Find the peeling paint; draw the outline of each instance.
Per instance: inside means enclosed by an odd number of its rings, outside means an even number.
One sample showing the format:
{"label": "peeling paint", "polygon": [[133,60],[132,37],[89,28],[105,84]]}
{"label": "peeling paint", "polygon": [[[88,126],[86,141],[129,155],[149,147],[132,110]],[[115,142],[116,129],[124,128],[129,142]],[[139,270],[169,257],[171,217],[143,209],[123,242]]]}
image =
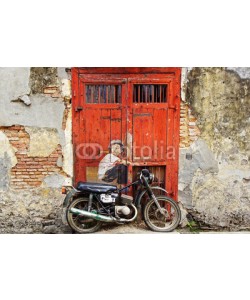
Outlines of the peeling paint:
{"label": "peeling paint", "polygon": [[59,138],[58,133],[56,129],[47,128],[29,127],[25,127],[26,132],[30,135],[30,141],[29,150],[26,154],[30,157],[46,157],[50,155],[56,148],[59,143]]}
{"label": "peeling paint", "polygon": [[29,106],[30,104],[31,106],[31,101],[28,95],[22,95],[24,96],[20,96],[19,98],[22,102],[23,100],[23,103]]}
{"label": "peeling paint", "polygon": [[45,88],[49,86],[57,86],[59,85],[57,72],[57,68],[53,67],[34,67],[30,68],[30,79],[31,93],[34,94],[41,94],[43,93]]}
{"label": "peeling paint", "polygon": [[63,113],[65,108],[62,100],[55,99],[51,97],[42,95],[34,95],[29,97],[33,105],[28,106],[22,105],[13,102],[9,103],[5,101],[1,102],[1,97],[0,102],[2,108],[0,111],[0,126],[11,126],[17,124],[28,126],[40,127],[57,128],[59,132],[62,126]]}
{"label": "peeling paint", "polygon": [[235,72],[243,79],[245,79],[250,78],[250,68],[248,67],[228,67],[225,69],[231,70]]}
{"label": "peeling paint", "polygon": [[71,98],[71,81],[67,79],[62,79],[61,82],[62,82],[61,91],[63,97],[67,98]]}
{"label": "peeling paint", "polygon": [[0,131],[0,158],[4,158],[6,154],[10,159],[10,166],[13,167],[17,164],[17,159],[15,154],[16,150],[9,142],[8,138],[7,137],[4,133]]}
{"label": "peeling paint", "polygon": [[0,131],[0,190],[5,190],[9,187],[10,177],[10,172],[11,168],[15,166],[17,163],[17,159],[15,154],[16,150],[9,142],[8,138],[7,137],[4,133]]}
{"label": "peeling paint", "polygon": [[[0,68],[0,96],[1,112],[6,106],[8,111],[9,109],[9,104],[11,100],[16,99],[21,96],[30,94],[29,78],[30,76],[30,68]],[[1,121],[1,113],[0,115],[0,123]]]}
{"label": "peeling paint", "polygon": [[72,113],[71,109],[70,109],[66,123],[66,127],[64,133],[65,144],[62,146],[63,158],[63,171],[68,175],[72,177],[73,177],[73,154],[72,135]]}
{"label": "peeling paint", "polygon": [[65,181],[66,178],[68,178],[59,174],[54,174],[49,176],[48,176],[43,179],[45,180],[43,180],[46,186],[52,188],[61,188]]}
{"label": "peeling paint", "polygon": [[[190,148],[186,149],[181,149],[180,158],[180,183],[179,181],[180,199],[186,208],[190,209],[193,215],[196,219],[209,225],[217,227],[246,228],[250,228],[250,185],[244,181],[250,172],[249,166],[250,150],[250,129],[248,120],[250,116],[250,68],[235,68],[231,70],[233,68],[194,68],[187,74],[186,89],[186,101],[188,102],[193,113],[197,119],[197,123],[201,133],[200,138],[205,141],[211,152],[205,159],[201,157],[190,161],[185,159],[185,153],[192,152],[193,146],[197,143],[192,144]],[[207,168],[208,165],[215,166],[211,169]],[[214,168],[217,164],[217,170]]]}

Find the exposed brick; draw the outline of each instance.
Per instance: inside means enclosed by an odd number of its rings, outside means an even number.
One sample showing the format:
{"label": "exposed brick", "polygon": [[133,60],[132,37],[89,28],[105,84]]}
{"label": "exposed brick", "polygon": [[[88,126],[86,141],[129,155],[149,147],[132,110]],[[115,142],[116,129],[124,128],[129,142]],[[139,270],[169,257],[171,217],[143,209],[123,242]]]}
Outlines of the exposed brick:
{"label": "exposed brick", "polygon": [[37,182],[38,181],[36,177],[34,178],[30,178],[30,175],[29,177],[24,179],[24,181],[29,182]]}
{"label": "exposed brick", "polygon": [[47,87],[43,90],[44,94],[53,94],[57,93],[58,90],[57,87]]}
{"label": "exposed brick", "polygon": [[20,172],[24,172],[28,170],[25,168],[21,168],[19,169],[12,169],[12,171],[17,172],[15,171]]}
{"label": "exposed brick", "polygon": [[19,141],[19,138],[17,137],[9,137],[9,141]]}
{"label": "exposed brick", "polygon": [[50,171],[58,172],[60,169],[58,168],[50,168]]}
{"label": "exposed brick", "polygon": [[51,162],[46,162],[46,166],[50,168],[54,166],[56,166],[56,162],[55,162],[49,161]]}
{"label": "exposed brick", "polygon": [[47,161],[47,158],[39,158],[35,157],[34,160],[35,161],[42,162]]}
{"label": "exposed brick", "polygon": [[20,178],[15,178],[10,180],[13,182],[22,182],[24,180]]}
{"label": "exposed brick", "polygon": [[[54,157],[58,158],[58,153],[54,154],[52,154],[48,157],[50,158]],[[60,152],[61,152],[61,151],[60,150]]]}
{"label": "exposed brick", "polygon": [[27,170],[26,169],[26,164],[18,164],[14,167],[17,169]]}
{"label": "exposed brick", "polygon": [[196,124],[196,119],[192,114],[191,110],[189,108],[185,103],[181,102],[180,121],[180,147],[189,147],[191,143],[197,139],[200,133],[200,132]]}
{"label": "exposed brick", "polygon": [[18,149],[18,154],[26,155],[27,153],[27,148],[26,150],[22,150]]}
{"label": "exposed brick", "polygon": [[33,186],[40,186],[41,184],[41,182],[39,181],[36,181],[28,183]]}
{"label": "exposed brick", "polygon": [[[11,173],[11,187],[18,189],[27,189],[25,188],[40,186],[44,178],[48,175],[52,174],[62,171],[60,167],[56,166],[56,162],[58,157],[62,155],[62,150],[60,144],[55,150],[52,154],[47,157],[29,157],[27,153],[29,146],[30,137],[25,130],[24,126],[15,125],[10,127],[0,127],[0,128],[6,135],[9,138],[11,145],[17,149],[16,153],[16,157],[18,161],[15,167],[12,168]],[[51,87],[47,87],[50,94],[54,94],[58,92],[56,85]]]}
{"label": "exposed brick", "polygon": [[22,132],[18,132],[18,137],[21,138],[25,138],[30,136],[26,133]]}
{"label": "exposed brick", "polygon": [[33,158],[31,157],[29,157],[22,155],[19,154],[21,162],[22,161],[33,161]]}
{"label": "exposed brick", "polygon": [[24,128],[23,126],[15,125],[11,127],[11,130],[20,130]]}
{"label": "exposed brick", "polygon": [[41,168],[44,166],[37,164],[32,164],[27,167],[30,169],[38,170],[36,169]]}
{"label": "exposed brick", "polygon": [[28,168],[27,171],[30,172],[36,172],[38,170],[35,168]]}
{"label": "exposed brick", "polygon": [[32,176],[28,175],[19,175],[19,178],[30,178]]}

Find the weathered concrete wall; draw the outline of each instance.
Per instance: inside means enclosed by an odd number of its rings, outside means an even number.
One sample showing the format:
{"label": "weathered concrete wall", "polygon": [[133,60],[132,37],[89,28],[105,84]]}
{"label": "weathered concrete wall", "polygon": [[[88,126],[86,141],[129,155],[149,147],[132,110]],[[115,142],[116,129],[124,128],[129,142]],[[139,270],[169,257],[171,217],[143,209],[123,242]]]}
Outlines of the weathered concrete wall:
{"label": "weathered concrete wall", "polygon": [[61,232],[66,230],[61,221],[61,211],[62,197],[60,193],[60,188],[64,182],[70,183],[72,179],[73,167],[71,132],[71,83],[69,75],[64,68],[0,68],[0,192],[0,232]]}
{"label": "weathered concrete wall", "polygon": [[53,188],[36,188],[31,191],[27,190],[19,190],[18,193],[15,191],[10,189],[8,192],[0,191],[0,233],[65,233],[70,232],[68,227],[62,224],[61,210],[63,198],[59,189]]}
{"label": "weathered concrete wall", "polygon": [[193,141],[189,141],[181,150],[180,156],[179,187],[180,200],[198,220],[214,227],[241,228],[250,228],[250,121],[250,68],[194,68],[185,71],[186,79],[183,83],[184,105],[187,105],[196,119],[195,124],[199,129],[199,133]]}

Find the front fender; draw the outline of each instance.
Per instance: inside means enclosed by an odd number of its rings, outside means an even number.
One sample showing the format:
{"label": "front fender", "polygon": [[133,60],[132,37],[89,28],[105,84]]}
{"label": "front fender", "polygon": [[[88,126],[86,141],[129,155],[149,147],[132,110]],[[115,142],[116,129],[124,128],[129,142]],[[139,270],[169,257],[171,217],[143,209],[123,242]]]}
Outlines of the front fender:
{"label": "front fender", "polygon": [[[143,197],[145,194],[146,192],[147,194],[147,190],[146,189],[142,191],[136,200],[135,206],[137,207],[141,206],[141,201]],[[150,188],[154,191],[155,190],[159,190],[166,193],[167,194],[169,193],[164,189],[160,187],[152,187]]]}

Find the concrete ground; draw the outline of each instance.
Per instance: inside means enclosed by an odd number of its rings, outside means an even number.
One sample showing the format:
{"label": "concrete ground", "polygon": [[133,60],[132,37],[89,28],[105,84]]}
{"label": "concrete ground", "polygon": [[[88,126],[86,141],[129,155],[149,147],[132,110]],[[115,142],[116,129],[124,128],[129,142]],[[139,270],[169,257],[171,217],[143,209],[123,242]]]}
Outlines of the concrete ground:
{"label": "concrete ground", "polygon": [[226,233],[234,234],[238,233],[237,234],[241,233],[245,234],[250,232],[249,230],[239,231],[222,230],[218,230],[210,229],[212,230],[204,229],[196,229],[190,230],[190,228],[188,227],[175,229],[173,232],[167,233],[160,233],[151,231],[144,223],[145,222],[138,223],[134,222],[136,223],[122,225],[112,224],[103,224],[101,229],[97,232],[94,234],[205,234],[216,234],[221,233],[228,234]]}
{"label": "concrete ground", "polygon": [[117,224],[103,224],[102,227],[97,233],[102,234],[151,234],[151,233],[155,234],[157,232],[154,232],[147,228],[145,224],[141,223],[140,224],[134,223],[132,224],[119,225]]}

